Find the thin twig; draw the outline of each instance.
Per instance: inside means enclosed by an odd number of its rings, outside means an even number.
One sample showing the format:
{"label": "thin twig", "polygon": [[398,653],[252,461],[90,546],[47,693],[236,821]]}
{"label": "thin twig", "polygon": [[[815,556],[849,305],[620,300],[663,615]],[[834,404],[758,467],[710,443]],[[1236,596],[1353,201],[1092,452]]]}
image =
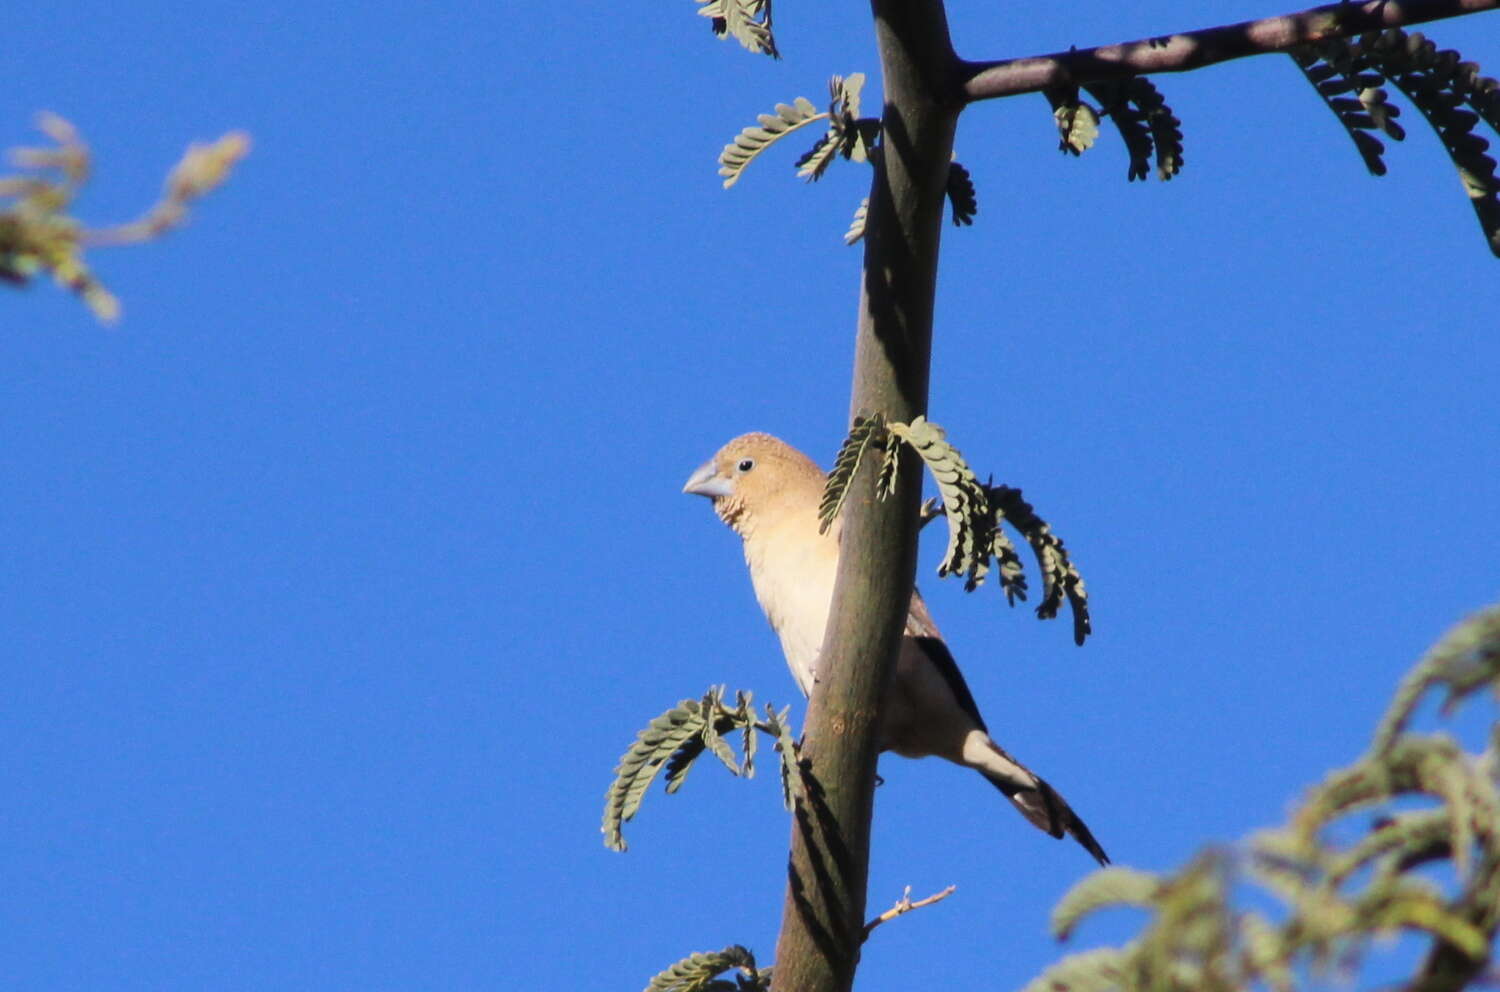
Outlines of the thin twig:
{"label": "thin twig", "polygon": [[905,887],[902,895],[892,907],[866,924],[864,930],[864,938],[868,939],[871,932],[880,925],[899,916],[935,903],[952,894],[956,889],[956,885],[950,885],[943,890],[916,902],[910,901],[910,886]]}
{"label": "thin twig", "polygon": [[170,173],[161,199],[137,220],[107,228],[81,231],[81,241],[88,246],[111,246],[138,243],[153,240],[183,224],[188,217],[189,205],[224,182],[232,170],[250,151],[250,138],[243,132],[229,132],[211,144],[193,144]]}

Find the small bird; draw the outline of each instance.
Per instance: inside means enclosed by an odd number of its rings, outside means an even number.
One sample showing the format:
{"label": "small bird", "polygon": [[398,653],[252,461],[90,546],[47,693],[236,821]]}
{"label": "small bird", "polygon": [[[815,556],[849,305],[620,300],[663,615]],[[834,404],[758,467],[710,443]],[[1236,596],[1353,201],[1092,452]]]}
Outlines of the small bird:
{"label": "small bird", "polygon": [[[731,440],[687,480],[682,492],[710,497],[716,514],[743,539],[744,551],[757,599],[780,642],[791,672],[805,696],[811,693],[833,594],[839,554],[839,521],[821,534],[818,510],[826,476],[809,457],[772,435],[751,432]],[[1031,823],[1056,838],[1069,834],[1103,865],[1110,860],[1081,819],[1048,783],[1022,765],[992,740],[967,685],[920,596],[914,590],[895,674],[883,706],[882,748],[911,758],[936,755],[979,772],[1003,793]]]}

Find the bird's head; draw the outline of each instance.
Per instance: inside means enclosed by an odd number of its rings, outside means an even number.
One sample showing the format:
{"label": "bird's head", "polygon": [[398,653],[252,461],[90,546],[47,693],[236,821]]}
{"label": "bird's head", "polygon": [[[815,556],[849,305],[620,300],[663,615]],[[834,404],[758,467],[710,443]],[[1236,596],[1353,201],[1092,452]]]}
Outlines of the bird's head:
{"label": "bird's head", "polygon": [[788,512],[816,512],[824,481],[823,472],[807,456],[774,436],[763,433],[749,433],[731,440],[690,476],[683,488],[684,493],[700,495],[711,498],[717,515],[742,536],[748,536],[756,521]]}

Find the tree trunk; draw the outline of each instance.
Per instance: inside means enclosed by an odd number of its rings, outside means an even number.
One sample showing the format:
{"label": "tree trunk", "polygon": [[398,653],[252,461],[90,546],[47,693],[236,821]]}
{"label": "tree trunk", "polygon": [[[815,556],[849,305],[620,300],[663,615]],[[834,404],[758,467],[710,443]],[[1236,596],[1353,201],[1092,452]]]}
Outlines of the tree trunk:
{"label": "tree trunk", "polygon": [[[881,698],[891,675],[909,603],[915,565],[922,467],[914,453],[906,450],[896,499],[874,500],[874,468],[867,463],[855,480],[845,506],[839,575],[804,730],[804,757],[811,776],[808,800],[794,821],[783,926],[777,947],[773,987],[781,992],[846,992],[852,985],[864,931],[869,844]],[[884,78],[883,138],[868,210],[850,415],[877,413],[904,422],[926,413],[934,297],[945,191],[958,112],[959,63],[951,47],[942,0],[872,0]]]}

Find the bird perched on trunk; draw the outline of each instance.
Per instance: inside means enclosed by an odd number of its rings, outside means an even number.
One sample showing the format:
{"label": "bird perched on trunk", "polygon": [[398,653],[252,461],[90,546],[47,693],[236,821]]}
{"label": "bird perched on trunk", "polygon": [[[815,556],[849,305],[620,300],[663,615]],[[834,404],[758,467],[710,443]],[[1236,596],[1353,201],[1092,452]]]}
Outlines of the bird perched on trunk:
{"label": "bird perched on trunk", "polygon": [[[810,695],[817,676],[817,663],[831,604],[839,557],[839,522],[821,534],[818,510],[826,476],[813,461],[790,445],[766,433],[750,433],[731,440],[689,478],[682,491],[711,498],[716,514],[741,537],[756,596],[781,645],[792,674],[805,695]],[[1003,793],[1030,822],[1055,837],[1069,834],[1102,864],[1108,863],[1107,855],[1078,816],[1052,787],[993,742],[965,681],[919,595],[914,590],[895,674],[883,706],[881,747],[911,758],[936,755],[980,772]]]}

